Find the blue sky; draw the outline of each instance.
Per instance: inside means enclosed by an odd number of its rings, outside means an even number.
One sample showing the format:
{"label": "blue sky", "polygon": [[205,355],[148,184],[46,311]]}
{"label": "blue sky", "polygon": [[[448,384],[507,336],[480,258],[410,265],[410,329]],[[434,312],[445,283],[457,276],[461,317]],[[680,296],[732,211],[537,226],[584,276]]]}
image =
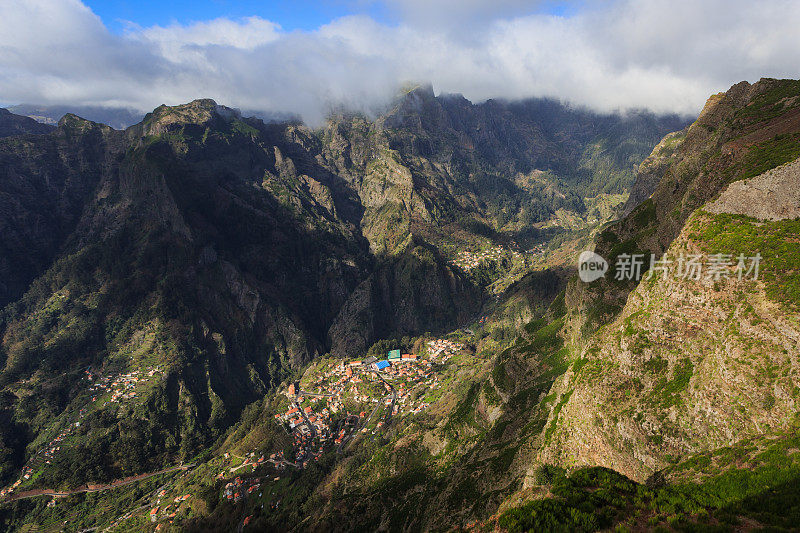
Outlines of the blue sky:
{"label": "blue sky", "polygon": [[246,0],[242,1],[224,0],[173,0],[168,2],[152,0],[90,0],[84,2],[101,18],[109,29],[116,32],[122,32],[129,21],[143,27],[156,25],[167,26],[176,22],[183,24],[220,18],[239,18],[251,16],[258,16],[280,24],[284,30],[313,30],[336,18],[355,13],[365,13],[377,20],[384,21],[388,18],[386,11],[381,4],[374,2],[327,0],[284,0],[268,1]]}
{"label": "blue sky", "polygon": [[[122,33],[130,22],[142,27],[157,25],[168,26],[175,23],[184,24],[221,18],[238,18],[257,16],[278,23],[286,31],[312,31],[329,22],[343,16],[355,14],[367,15],[377,22],[392,25],[398,22],[398,12],[387,7],[385,2],[374,0],[275,0],[269,1],[247,0],[238,1],[228,0],[175,0],[168,2],[153,0],[88,0],[84,1],[112,32]],[[548,0],[543,2],[531,2],[530,12],[566,16],[570,16],[580,11],[581,2],[569,2],[554,0]]]}

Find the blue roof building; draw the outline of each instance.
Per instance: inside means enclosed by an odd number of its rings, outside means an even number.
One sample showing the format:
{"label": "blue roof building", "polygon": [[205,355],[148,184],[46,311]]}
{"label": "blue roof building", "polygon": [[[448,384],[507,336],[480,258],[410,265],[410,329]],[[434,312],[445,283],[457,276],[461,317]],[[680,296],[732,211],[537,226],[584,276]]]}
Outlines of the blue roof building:
{"label": "blue roof building", "polygon": [[375,363],[376,370],[382,370],[390,366],[390,363],[386,360],[382,360]]}

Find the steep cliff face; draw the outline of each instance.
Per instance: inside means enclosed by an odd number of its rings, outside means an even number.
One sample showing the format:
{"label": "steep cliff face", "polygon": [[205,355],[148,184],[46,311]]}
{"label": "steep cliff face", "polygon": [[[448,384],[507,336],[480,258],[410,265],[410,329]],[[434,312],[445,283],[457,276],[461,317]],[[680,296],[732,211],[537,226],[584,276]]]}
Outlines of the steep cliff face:
{"label": "steep cliff face", "polygon": [[687,122],[677,117],[658,117],[644,112],[625,115],[599,115],[544,99],[515,103],[491,101],[476,105],[457,95],[434,96],[431,87],[418,87],[408,92],[388,112],[372,121],[346,116],[336,117],[324,131],[322,156],[332,169],[353,183],[365,207],[363,230],[377,253],[390,253],[403,249],[404,237],[414,232],[414,226],[441,226],[467,218],[477,219],[495,229],[522,238],[532,224],[549,220],[561,208],[582,216],[585,209],[582,198],[604,192],[626,192],[633,180],[633,169],[664,133],[683,127]]}
{"label": "steep cliff face", "polygon": [[[665,147],[674,142],[674,152],[661,164],[656,160],[645,165],[645,175],[655,163],[655,175],[648,182],[660,174],[659,182],[651,196],[636,207],[627,215],[604,230],[595,243],[596,251],[613,265],[620,254],[636,252],[662,254],[679,234],[691,213],[719,193],[722,188],[731,182],[751,178],[765,171],[794,159],[800,154],[800,84],[793,80],[764,79],[754,84],[743,82],[709,99],[699,117],[686,131],[685,137],[665,138]],[[575,322],[587,333],[605,323],[620,311],[628,294],[636,285],[625,281],[616,282],[607,278],[591,285],[569,284],[567,302],[578,318]]]}
{"label": "steep cliff face", "polygon": [[73,116],[65,116],[57,129],[46,126],[46,131],[52,131],[51,135],[32,135],[8,137],[0,140],[0,307],[20,297],[34,279],[48,268],[61,251],[67,237],[74,231],[86,203],[104,174],[116,165],[114,158],[120,151],[121,135],[109,128],[80,120]]}
{"label": "steep cliff face", "polygon": [[[697,122],[689,128],[650,199],[602,233],[596,249],[613,263],[621,253],[654,253],[672,261],[669,276],[661,268],[640,283],[603,280],[589,284],[572,280],[566,302],[579,310],[570,315],[572,323],[602,325],[593,335],[574,334],[575,363],[553,389],[567,401],[549,420],[554,429],[538,460],[570,466],[605,465],[641,481],[682,457],[723,447],[765,432],[773,432],[795,417],[800,378],[797,374],[798,298],[796,267],[799,255],[796,196],[800,147],[800,84],[787,80],[763,80],[754,85],[738,84],[725,94],[712,97]],[[700,268],[713,269],[714,256],[724,262],[722,269],[702,271],[697,279],[680,277],[681,261],[695,254],[704,258]],[[760,277],[755,282],[735,269],[749,269],[756,254],[761,255]]]}
{"label": "steep cliff face", "polygon": [[405,252],[393,258],[373,273],[357,287],[342,308],[330,329],[331,349],[333,353],[354,357],[366,352],[374,339],[389,338],[393,336],[414,335],[420,332],[447,330],[451,324],[466,324],[480,308],[482,296],[478,287],[462,273],[451,266],[429,245],[419,244],[409,246]]}
{"label": "steep cliff face", "polygon": [[[736,190],[721,204],[711,204],[718,215],[698,210],[667,251],[665,257],[730,254],[733,258],[718,279],[703,273],[700,280],[658,276],[638,284],[618,318],[598,331],[576,364],[577,370],[564,377],[559,389],[571,395],[557,418],[555,431],[540,460],[572,466],[595,465],[610,467],[640,481],[687,454],[729,446],[741,440],[780,429],[796,415],[800,385],[798,341],[800,337],[796,262],[800,256],[798,221],[775,214],[769,220],[726,214]],[[763,256],[758,281],[736,275],[739,254],[745,254],[747,269],[758,252]]]}
{"label": "steep cliff face", "polygon": [[[83,370],[109,376],[158,369],[151,387],[134,402],[93,410],[87,425],[92,428],[76,451],[97,457],[87,475],[108,479],[157,466],[168,458],[193,453],[235,421],[241,409],[285,377],[288,372],[324,352],[328,326],[352,290],[366,275],[370,262],[358,232],[308,193],[280,153],[292,151],[288,141],[205,100],[173,108],[159,108],[141,124],[122,133],[68,115],[54,135],[4,139],[7,177],[8,197],[18,204],[5,213],[18,217],[5,223],[17,231],[40,232],[16,238],[51,254],[29,268],[30,247],[14,249],[8,263],[30,277],[17,283],[26,293],[4,312],[2,345],[5,409],[26,426],[25,433],[37,439],[56,431],[88,401]],[[57,485],[77,472],[64,463],[42,481]],[[52,204],[51,212],[43,211],[45,201]],[[331,209],[340,202],[331,194]],[[14,245],[9,231],[2,238]],[[291,186],[294,194],[280,195]]]}
{"label": "steep cliff face", "polygon": [[[453,265],[446,240],[505,242],[521,234],[523,211],[541,209],[543,218],[572,198],[603,190],[600,178],[611,167],[618,182],[634,178],[630,170],[646,155],[628,145],[642,128],[652,134],[651,116],[613,122],[547,102],[471,104],[458,97],[436,97],[425,87],[410,92],[381,118],[337,116],[320,132],[298,124],[264,125],[208,101],[158,109],[117,139],[123,149],[114,152],[55,261],[3,315],[2,421],[2,443],[9,451],[5,474],[60,431],[92,401],[82,371],[120,372],[160,365],[151,389],[138,401],[91,411],[62,458],[35,483],[62,484],[144,471],[193,454],[217,438],[220,452],[171,487],[183,494],[189,485],[202,500],[182,523],[199,530],[236,527],[245,508],[262,528],[428,530],[474,527],[486,518],[484,529],[612,528],[695,527],[733,523],[794,527],[800,465],[796,429],[799,385],[800,297],[797,190],[800,183],[800,83],[765,79],[712,97],[696,123],[665,138],[640,166],[635,193],[643,202],[600,234],[596,249],[612,263],[623,253],[653,253],[673,260],[671,273],[636,282],[573,282],[560,294],[568,271],[530,273],[500,295],[493,316],[475,315],[485,297],[477,276]],[[475,331],[460,329],[451,334],[464,348],[445,363],[434,360],[424,373],[435,384],[415,398],[425,409],[385,417],[363,432],[340,411],[339,428],[357,429],[352,446],[330,447],[315,461],[271,484],[269,498],[229,504],[221,499],[217,475],[240,476],[223,452],[267,454],[292,445],[274,416],[287,411],[287,399],[270,387],[322,351],[360,356],[375,339],[461,326],[469,319]],[[679,256],[724,254],[722,269],[690,280],[675,275]],[[736,273],[738,256],[761,256],[760,277]],[[325,357],[309,368],[341,368],[340,361]],[[767,500],[772,517],[758,507]]]}
{"label": "steep cliff face", "polygon": [[687,129],[671,133],[665,136],[656,146],[648,157],[638,167],[635,180],[631,188],[629,196],[622,209],[622,217],[629,215],[636,207],[649,198],[655,192],[662,177],[670,166],[675,161],[677,150],[686,137]]}

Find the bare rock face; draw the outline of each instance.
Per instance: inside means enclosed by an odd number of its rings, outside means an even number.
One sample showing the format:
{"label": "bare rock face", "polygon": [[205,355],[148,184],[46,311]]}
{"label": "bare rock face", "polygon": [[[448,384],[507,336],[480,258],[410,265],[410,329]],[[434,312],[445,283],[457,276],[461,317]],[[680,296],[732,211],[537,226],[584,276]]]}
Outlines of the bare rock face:
{"label": "bare rock face", "polygon": [[357,287],[344,305],[329,331],[332,353],[336,355],[356,356],[365,351],[375,339],[385,338],[395,335],[408,335],[420,331],[445,331],[453,324],[463,323],[478,311],[481,299],[479,289],[451,266],[431,248],[411,243],[404,252],[383,266]]}
{"label": "bare rock face", "polygon": [[687,129],[667,134],[653,150],[651,154],[641,163],[637,171],[636,177],[628,198],[623,207],[622,215],[627,216],[640,204],[650,197],[656,189],[661,178],[668,167],[676,159],[678,150],[686,136]]}
{"label": "bare rock face", "polygon": [[800,218],[800,158],[791,162],[766,172],[754,178],[733,183],[722,192],[719,198],[707,206],[706,210],[714,214],[727,213],[744,215],[762,220],[769,220],[773,221]]}
{"label": "bare rock face", "polygon": [[[13,133],[0,140],[0,308],[22,296],[32,280],[46,270],[78,223],[83,209],[103,175],[116,173],[117,164],[115,160],[121,133],[71,115],[65,116],[57,128],[37,123],[31,119],[5,113],[0,110],[0,137],[11,128],[8,122],[14,122]],[[24,133],[47,133],[51,134],[20,135]]]}
{"label": "bare rock face", "polygon": [[186,104],[175,106],[162,105],[146,116],[143,122],[145,133],[149,135],[160,135],[181,128],[188,124],[208,125],[216,119],[227,120],[238,117],[238,113],[231,109],[217,105],[212,99],[199,99]]}

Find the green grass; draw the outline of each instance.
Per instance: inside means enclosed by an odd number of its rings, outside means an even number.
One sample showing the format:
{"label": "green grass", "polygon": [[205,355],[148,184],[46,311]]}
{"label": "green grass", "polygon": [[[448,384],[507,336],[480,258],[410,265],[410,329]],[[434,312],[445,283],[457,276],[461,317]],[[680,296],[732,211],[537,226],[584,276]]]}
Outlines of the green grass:
{"label": "green grass", "polygon": [[[539,327],[532,335],[532,339],[523,345],[522,351],[528,355],[545,353],[553,350],[557,350],[564,345],[559,333],[563,327],[564,323],[563,319],[559,319]],[[539,325],[543,322],[533,321],[529,326],[532,324]]]}
{"label": "green grass", "polygon": [[[686,358],[675,364],[670,380],[665,376],[661,376],[656,382],[652,392],[652,401],[664,407],[668,407],[680,404],[681,400],[680,394],[687,389],[694,370],[694,366],[690,359]],[[656,362],[653,363],[655,371],[661,371],[665,370],[664,364]]]}
{"label": "green grass", "polygon": [[694,222],[691,231],[691,238],[702,246],[708,254],[720,253],[731,254],[736,258],[740,254],[750,257],[759,252],[762,256],[759,279],[763,280],[767,296],[795,310],[800,309],[800,226],[800,220],[788,220],[773,222],[759,222],[746,216],[726,214],[714,215],[703,213]]}
{"label": "green grass", "polygon": [[646,371],[650,373],[656,374],[660,374],[666,371],[668,367],[668,362],[664,359],[660,357],[656,356],[644,362],[643,366]]}
{"label": "green grass", "polygon": [[[780,115],[786,111],[787,107],[785,100],[800,95],[800,81],[796,80],[778,80],[774,87],[754,99],[749,105],[742,109],[736,114],[735,119],[748,121],[752,120],[765,121]],[[797,106],[800,102],[795,101],[790,107]]]}
{"label": "green grass", "polygon": [[260,133],[257,129],[244,122],[240,120],[234,120],[231,124],[231,129],[236,132],[242,135],[252,137],[258,137]]}
{"label": "green grass", "polygon": [[545,442],[549,442],[555,430],[557,423],[558,417],[562,408],[569,400],[574,390],[570,390],[562,395],[560,400],[553,410],[552,421],[550,425],[548,426],[544,436]]}
{"label": "green grass", "polygon": [[568,477],[561,470],[545,467],[546,471],[540,473],[538,477],[551,480],[550,491],[555,497],[527,502],[522,506],[506,511],[499,516],[498,525],[500,529],[514,533],[528,531],[548,531],[555,532],[594,531],[611,526],[628,500],[635,495],[637,487],[635,483],[610,470],[600,468],[580,469]]}
{"label": "green grass", "polygon": [[749,179],[800,157],[800,133],[776,135],[773,139],[756,144],[750,147],[733,180]]}
{"label": "green grass", "polygon": [[[687,481],[668,484],[663,481],[644,484],[639,484],[614,471],[597,467],[579,469],[568,476],[562,469],[544,465],[537,474],[538,482],[547,486],[552,497],[531,501],[502,513],[496,522],[500,530],[512,532],[533,531],[593,531],[632,526],[636,529],[715,532],[733,531],[744,523],[742,519],[754,520],[770,531],[795,531],[800,521],[800,493],[796,489],[800,480],[800,467],[797,449],[800,444],[800,438],[791,432],[775,440],[765,440],[766,449],[755,456],[753,450],[758,448],[751,443],[696,456],[672,468],[671,472],[686,472],[707,476],[701,481]],[[731,464],[731,452],[738,451],[738,461],[747,461],[744,467]]]}
{"label": "green grass", "polygon": [[640,227],[645,227],[656,221],[656,208],[655,204],[651,198],[649,198],[643,202],[635,209],[631,215],[636,225]]}
{"label": "green grass", "polygon": [[676,394],[685,390],[688,388],[689,382],[693,374],[693,364],[689,358],[684,359],[675,366],[672,379],[668,384],[664,392],[671,394]]}

